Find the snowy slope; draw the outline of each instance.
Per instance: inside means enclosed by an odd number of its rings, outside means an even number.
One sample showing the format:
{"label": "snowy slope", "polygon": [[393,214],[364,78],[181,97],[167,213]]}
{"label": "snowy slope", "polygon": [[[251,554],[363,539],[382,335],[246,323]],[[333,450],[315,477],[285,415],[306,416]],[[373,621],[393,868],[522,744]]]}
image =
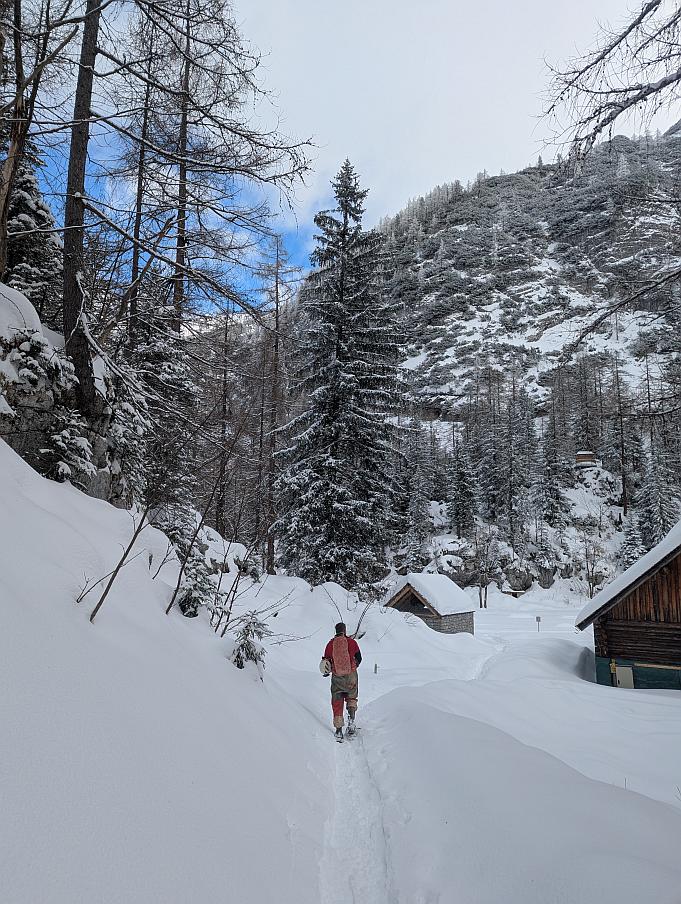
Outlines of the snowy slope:
{"label": "snowy slope", "polygon": [[[589,780],[557,759],[479,720],[454,715],[434,701],[428,688],[393,692],[373,710],[376,721],[374,741],[369,749],[369,765],[381,789],[394,896],[382,899],[393,904],[464,901],[468,904],[582,904],[648,901],[658,904],[677,904],[681,898],[681,867],[677,853],[681,815],[669,807],[609,785]],[[414,767],[425,759],[428,767]]]}
{"label": "snowy slope", "polygon": [[[131,515],[38,476],[0,442],[0,595],[4,615],[0,643],[1,700],[0,865],[3,904],[177,904],[237,901],[241,904],[432,904],[459,901],[471,904],[624,904],[681,902],[681,801],[676,793],[681,726],[680,694],[607,689],[586,681],[588,632],[575,637],[572,627],[580,602],[532,591],[519,601],[491,593],[488,610],[476,612],[476,637],[438,635],[416,619],[376,608],[365,614],[353,596],[334,584],[314,589],[292,577],[272,577],[244,588],[239,609],[276,603],[264,682],[226,660],[232,641],[216,639],[205,620],[163,615],[176,567],[170,562],[151,580],[166,547],[164,536],[148,528],[140,537],[139,555],[125,568],[93,625],[87,620],[96,592],[74,603],[84,575],[102,575],[114,564],[131,532]],[[341,746],[331,740],[328,686],[316,667],[337,617],[358,630],[364,658],[360,678],[360,737]],[[541,633],[536,633],[535,614],[542,615]]]}
{"label": "snowy slope", "polygon": [[[4,626],[0,636],[1,811],[0,834],[1,899],[7,904],[96,902],[100,904],[243,901],[316,902],[323,825],[329,808],[323,758],[316,756],[312,718],[272,684],[264,685],[225,661],[225,643],[218,643],[202,623],[162,614],[169,586],[150,578],[148,554],[163,555],[166,540],[151,528],[142,534],[144,552],[125,569],[92,626],[88,621],[92,595],[78,607],[73,603],[83,576],[105,574],[120,555],[120,547],[130,536],[130,516],[71,488],[41,479],[0,441],[0,506],[2,517],[0,585]],[[305,851],[292,870],[292,852]]]}
{"label": "snowy slope", "polygon": [[[586,329],[618,298],[625,298],[679,265],[678,210],[659,204],[659,197],[679,175],[681,145],[676,137],[629,139],[619,136],[595,149],[578,178],[568,167],[548,166],[529,167],[517,173],[486,176],[465,190],[457,183],[440,187],[384,222],[382,230],[394,247],[398,262],[391,292],[404,305],[408,341],[403,362],[415,394],[427,408],[449,419],[460,419],[479,370],[487,364],[508,375],[513,371],[540,408],[546,402],[553,373],[571,358],[570,349],[581,336],[581,355],[619,355],[623,378],[635,387],[644,375],[641,311],[627,308],[605,318],[599,328],[584,336]],[[660,349],[650,342],[645,349],[653,377],[657,377]],[[660,294],[649,297],[642,310],[660,300]]]}

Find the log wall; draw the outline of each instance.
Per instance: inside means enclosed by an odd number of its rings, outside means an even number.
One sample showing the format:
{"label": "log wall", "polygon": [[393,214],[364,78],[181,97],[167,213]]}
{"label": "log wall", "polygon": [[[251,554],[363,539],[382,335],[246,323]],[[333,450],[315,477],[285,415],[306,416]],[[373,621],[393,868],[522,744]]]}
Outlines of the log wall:
{"label": "log wall", "polygon": [[396,600],[390,607],[402,612],[415,614],[421,616],[433,616],[432,611],[426,607],[416,594],[409,590],[408,592],[401,595]]}
{"label": "log wall", "polygon": [[595,651],[597,656],[628,659],[664,665],[681,666],[681,553],[676,558],[618,603],[615,607],[594,622]]}

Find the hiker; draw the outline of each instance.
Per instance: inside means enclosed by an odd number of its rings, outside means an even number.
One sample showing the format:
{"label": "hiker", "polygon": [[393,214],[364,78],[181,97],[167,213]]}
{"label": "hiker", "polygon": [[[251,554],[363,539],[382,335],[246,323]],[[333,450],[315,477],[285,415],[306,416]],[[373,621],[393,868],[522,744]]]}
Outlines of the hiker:
{"label": "hiker", "polygon": [[335,625],[335,637],[327,643],[322,661],[322,670],[325,675],[331,674],[331,697],[336,740],[342,741],[344,721],[343,712],[345,702],[348,714],[348,735],[355,734],[355,717],[358,695],[358,683],[357,668],[362,659],[359,647],[354,638],[346,636],[346,625],[342,622]]}

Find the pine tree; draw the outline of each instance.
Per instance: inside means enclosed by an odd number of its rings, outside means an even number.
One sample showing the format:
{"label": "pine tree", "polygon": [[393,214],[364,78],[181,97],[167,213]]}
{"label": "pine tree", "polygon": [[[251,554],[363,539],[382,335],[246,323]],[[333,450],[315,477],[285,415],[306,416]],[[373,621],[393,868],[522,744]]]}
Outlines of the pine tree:
{"label": "pine tree", "polygon": [[[83,490],[97,473],[92,461],[92,451],[84,421],[69,405],[75,381],[73,365],[66,355],[51,347],[43,335],[37,332],[25,332],[15,331],[11,338],[0,336],[0,418],[15,418],[22,409],[35,410],[35,399],[43,399],[42,417],[37,423],[28,421],[27,427],[31,434],[30,442],[24,445],[22,453],[32,466],[47,477],[61,482],[68,480]],[[20,419],[17,434],[22,434],[23,425]]]}
{"label": "pine tree", "polygon": [[304,330],[301,339],[297,372],[304,410],[288,424],[289,446],[281,452],[285,464],[277,484],[282,515],[278,523],[283,565],[315,584],[329,579],[357,589],[370,585],[383,571],[386,532],[393,491],[392,470],[392,430],[385,417],[395,400],[396,316],[391,302],[383,299],[379,283],[381,264],[378,236],[362,231],[363,203],[366,195],[351,164],[346,160],[333,184],[337,207],[315,216],[317,248],[311,259],[316,268],[303,290],[301,302]]}
{"label": "pine tree", "polygon": [[262,620],[257,612],[248,612],[237,632],[235,648],[231,656],[232,662],[240,669],[244,669],[248,661],[254,663],[262,681],[262,671],[264,667],[266,652],[261,642],[266,637],[272,634],[266,623]]}
{"label": "pine tree", "polygon": [[456,440],[454,444],[452,467],[452,483],[448,507],[448,514],[452,527],[456,531],[457,537],[470,536],[475,524],[475,517],[477,513],[476,481],[475,476],[466,448],[460,440]]}
{"label": "pine tree", "polygon": [[632,512],[625,522],[624,529],[623,541],[620,547],[618,556],[620,564],[623,570],[627,569],[642,557],[646,551],[641,535],[637,513]]}
{"label": "pine tree", "polygon": [[676,523],[679,517],[679,508],[678,489],[673,471],[669,467],[664,453],[661,449],[653,450],[648,454],[644,479],[638,495],[638,505],[640,529],[645,548],[648,550],[661,541]]}
{"label": "pine tree", "polygon": [[563,488],[566,483],[567,463],[560,450],[556,434],[555,419],[552,415],[548,429],[542,443],[540,465],[532,488],[538,497],[538,502],[543,520],[551,527],[558,527],[565,523],[570,504],[564,492]]}
{"label": "pine tree", "polygon": [[479,476],[479,500],[480,514],[486,521],[495,522],[499,515],[503,505],[503,477],[501,461],[501,451],[503,447],[502,432],[496,413],[488,409],[475,423],[474,438],[476,453],[476,469]]}
{"label": "pine tree", "polygon": [[408,490],[408,500],[403,560],[403,564],[410,570],[420,570],[428,560],[427,548],[432,526],[430,514],[430,505],[433,487],[433,471],[431,453],[421,423],[414,417],[410,422],[406,455],[406,471]]}
{"label": "pine tree", "polygon": [[201,536],[196,537],[197,517],[197,498],[201,474],[197,472],[195,457],[196,447],[192,421],[197,405],[198,389],[192,372],[185,338],[171,331],[175,315],[173,307],[162,303],[155,280],[156,274],[152,274],[140,299],[140,324],[136,347],[131,361],[148,393],[149,416],[153,425],[144,448],[146,485],[145,501],[150,507],[150,520],[169,537],[181,561],[186,561],[180,589],[179,606],[185,616],[196,616],[200,607],[211,602],[216,594],[210,577]]}
{"label": "pine tree", "polygon": [[502,492],[498,500],[505,531],[505,537],[514,551],[521,545],[528,516],[528,493],[535,464],[537,445],[532,416],[531,404],[524,389],[516,389],[516,379],[514,373],[511,395],[503,415],[501,435],[503,439],[499,454],[501,466]]}
{"label": "pine tree", "polygon": [[62,246],[56,230],[55,219],[40,190],[36,174],[37,162],[34,154],[27,154],[19,166],[10,202],[8,216],[8,265],[5,282],[25,295],[34,306],[43,324],[58,330],[61,326]]}

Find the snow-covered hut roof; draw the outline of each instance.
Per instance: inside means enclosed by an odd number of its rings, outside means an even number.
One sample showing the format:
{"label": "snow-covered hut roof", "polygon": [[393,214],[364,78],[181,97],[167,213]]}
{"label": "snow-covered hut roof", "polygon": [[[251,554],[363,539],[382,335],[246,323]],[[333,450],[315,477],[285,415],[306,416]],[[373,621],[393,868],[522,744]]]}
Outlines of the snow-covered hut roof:
{"label": "snow-covered hut roof", "polygon": [[625,571],[608,584],[581,610],[575,622],[577,629],[584,630],[598,617],[613,607],[623,598],[660,570],[681,551],[681,520],[675,527],[653,548]]}
{"label": "snow-covered hut roof", "polygon": [[407,573],[391,591],[387,606],[408,585],[419,595],[436,614],[443,616],[474,611],[476,607],[472,599],[453,581],[445,575],[437,573]]}

